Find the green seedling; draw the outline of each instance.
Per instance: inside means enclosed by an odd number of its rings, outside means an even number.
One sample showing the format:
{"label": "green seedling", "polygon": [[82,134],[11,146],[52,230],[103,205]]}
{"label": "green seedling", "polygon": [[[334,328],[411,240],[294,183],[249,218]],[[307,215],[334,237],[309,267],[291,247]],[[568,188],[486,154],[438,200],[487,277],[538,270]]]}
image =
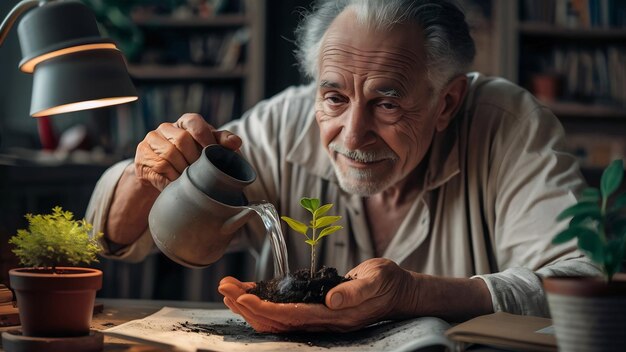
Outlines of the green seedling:
{"label": "green seedling", "polygon": [[[328,211],[332,208],[333,204],[331,203],[320,206],[320,200],[315,198],[305,198],[300,199],[300,205],[312,214],[312,219],[308,225],[286,216],[281,216],[281,219],[287,223],[291,229],[304,235],[306,239],[305,242],[311,246],[311,261],[310,276],[312,279],[316,269],[316,245],[325,237],[343,228],[342,226],[332,224],[340,220],[342,216],[325,216]],[[309,229],[313,230],[311,236],[307,235]]]}

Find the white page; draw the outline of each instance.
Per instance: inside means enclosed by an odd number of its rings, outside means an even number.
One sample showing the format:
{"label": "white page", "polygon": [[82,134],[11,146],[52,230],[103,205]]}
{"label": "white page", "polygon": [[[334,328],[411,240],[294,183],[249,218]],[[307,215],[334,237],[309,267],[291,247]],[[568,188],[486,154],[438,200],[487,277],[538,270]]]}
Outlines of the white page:
{"label": "white page", "polygon": [[103,331],[107,335],[146,343],[178,348],[183,351],[200,351],[204,350],[217,351],[292,351],[296,349],[300,351],[412,351],[422,346],[435,345],[442,345],[453,351],[453,343],[443,335],[449,325],[441,319],[429,317],[379,324],[351,333],[309,333],[287,334],[258,334],[239,316],[226,309],[215,310],[195,309],[184,309],[165,307],[158,312],[145,318],[128,322]]}

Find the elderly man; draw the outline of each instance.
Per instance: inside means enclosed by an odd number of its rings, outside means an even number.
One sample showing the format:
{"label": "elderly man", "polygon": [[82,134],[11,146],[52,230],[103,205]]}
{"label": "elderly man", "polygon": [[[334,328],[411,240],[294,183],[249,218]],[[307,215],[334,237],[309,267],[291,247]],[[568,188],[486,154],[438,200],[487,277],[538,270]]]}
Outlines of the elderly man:
{"label": "elderly man", "polygon": [[[572,204],[583,183],[574,158],[560,151],[564,132],[554,116],[524,90],[507,81],[466,73],[475,53],[464,15],[451,1],[425,0],[323,0],[299,30],[299,61],[314,83],[289,89],[251,109],[245,116],[217,131],[197,114],[184,114],[175,124],[162,124],[139,144],[134,162],[123,162],[111,168],[102,178],[94,193],[88,215],[96,227],[105,231],[108,254],[138,261],[153,248],[146,218],[159,191],[180,175],[184,168],[198,158],[201,147],[215,142],[242,153],[258,171],[258,179],[245,191],[249,200],[265,199],[276,205],[280,214],[303,219],[306,211],[299,206],[300,196],[316,197],[335,205],[334,212],[343,216],[344,233],[331,236],[318,250],[321,262],[357,278],[333,288],[326,296],[326,305],[274,304],[244,293],[252,284],[225,277],[220,286],[226,304],[259,331],[278,332],[297,330],[352,330],[380,320],[430,315],[457,321],[496,311],[547,316],[548,312],[540,277],[552,275],[593,275],[600,272],[576,251],[573,243],[551,246],[551,238],[562,228],[554,220],[559,211]],[[309,246],[292,233],[286,235],[291,268],[307,267]],[[238,235],[237,242],[260,249],[266,235],[252,224]]]}

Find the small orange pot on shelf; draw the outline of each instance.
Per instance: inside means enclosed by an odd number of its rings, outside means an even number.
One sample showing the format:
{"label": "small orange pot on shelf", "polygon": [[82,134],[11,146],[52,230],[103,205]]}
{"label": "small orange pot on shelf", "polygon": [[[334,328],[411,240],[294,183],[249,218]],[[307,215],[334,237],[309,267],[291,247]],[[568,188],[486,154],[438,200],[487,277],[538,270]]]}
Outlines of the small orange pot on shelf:
{"label": "small orange pot on shelf", "polygon": [[539,99],[546,102],[555,102],[561,97],[562,89],[564,83],[564,79],[562,75],[557,74],[553,73],[536,73],[531,78],[531,89],[533,94]]}

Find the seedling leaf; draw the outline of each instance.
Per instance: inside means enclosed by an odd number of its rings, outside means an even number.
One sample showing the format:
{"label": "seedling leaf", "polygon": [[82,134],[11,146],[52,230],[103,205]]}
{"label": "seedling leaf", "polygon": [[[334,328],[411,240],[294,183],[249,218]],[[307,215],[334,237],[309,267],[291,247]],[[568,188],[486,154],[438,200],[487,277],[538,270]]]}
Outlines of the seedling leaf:
{"label": "seedling leaf", "polygon": [[318,219],[316,221],[313,227],[313,228],[317,229],[322,228],[331,224],[341,219],[341,216],[326,216]]}
{"label": "seedling leaf", "polygon": [[314,217],[316,218],[319,218],[325,215],[333,206],[333,204],[332,203],[321,206],[322,207],[318,208],[314,213]]}
{"label": "seedling leaf", "polygon": [[323,229],[320,234],[318,238],[318,240],[335,232],[342,229],[344,227],[337,225],[335,226],[331,226]]}
{"label": "seedling leaf", "polygon": [[308,229],[307,225],[286,216],[281,216],[281,219],[286,222],[289,226],[291,228],[295,231],[302,234],[306,235]]}
{"label": "seedling leaf", "polygon": [[303,197],[300,201],[301,206],[306,209],[314,215],[315,211],[319,208],[320,201],[319,199]]}

